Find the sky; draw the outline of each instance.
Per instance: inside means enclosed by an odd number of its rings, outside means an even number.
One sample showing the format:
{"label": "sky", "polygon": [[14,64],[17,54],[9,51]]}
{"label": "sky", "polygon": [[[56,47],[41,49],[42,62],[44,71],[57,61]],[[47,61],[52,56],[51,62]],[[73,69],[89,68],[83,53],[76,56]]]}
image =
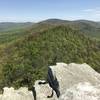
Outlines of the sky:
{"label": "sky", "polygon": [[96,21],[100,21],[100,0],[0,0],[0,22],[36,22],[47,19],[52,18],[62,19],[67,20],[76,20],[83,19]]}

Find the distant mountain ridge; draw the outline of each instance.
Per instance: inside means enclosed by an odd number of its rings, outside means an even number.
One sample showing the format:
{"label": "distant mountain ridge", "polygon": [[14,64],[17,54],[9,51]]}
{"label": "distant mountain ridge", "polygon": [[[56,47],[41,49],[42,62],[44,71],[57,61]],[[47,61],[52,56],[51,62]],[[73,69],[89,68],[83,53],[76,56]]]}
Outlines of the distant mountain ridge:
{"label": "distant mountain ridge", "polygon": [[48,24],[52,23],[56,23],[54,24],[61,23],[59,24],[64,23],[64,24],[71,23],[79,23],[77,22],[90,24],[92,25],[93,23],[95,27],[96,25],[99,26],[100,26],[100,22],[93,21],[89,20],[80,20],[82,19],[78,20],[68,20],[56,19],[48,19],[46,20],[41,21],[38,23],[50,23]]}
{"label": "distant mountain ridge", "polygon": [[54,25],[63,25],[67,26],[65,25],[69,26],[74,29],[84,33],[85,34],[89,36],[96,37],[96,38],[100,38],[100,22],[91,21],[87,20],[78,20],[72,21],[57,19],[49,19],[42,21],[37,24],[41,24],[52,25],[56,26]]}
{"label": "distant mountain ridge", "polygon": [[66,26],[70,26],[70,27],[83,33],[94,38],[100,38],[100,22],[91,21],[87,20],[78,20],[72,21],[57,19],[46,19],[48,20],[44,20],[37,23],[27,22],[23,23],[7,22],[0,23],[0,32],[5,32],[20,29],[27,29],[31,30],[30,29],[34,31],[43,30],[47,29],[51,27],[51,28],[55,26],[63,25]]}
{"label": "distant mountain ridge", "polygon": [[30,22],[17,23],[19,22],[1,22],[0,25],[0,32],[3,32],[15,30],[25,28],[31,27],[30,26],[34,24]]}

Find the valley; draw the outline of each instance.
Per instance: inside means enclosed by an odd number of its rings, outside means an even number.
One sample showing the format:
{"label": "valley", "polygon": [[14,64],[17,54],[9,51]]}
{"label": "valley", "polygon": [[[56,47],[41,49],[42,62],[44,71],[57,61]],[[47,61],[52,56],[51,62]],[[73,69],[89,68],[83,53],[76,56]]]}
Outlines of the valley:
{"label": "valley", "polygon": [[93,67],[97,72],[100,72],[100,29],[99,31],[100,26],[99,22],[95,22],[83,20],[73,21],[68,21],[56,19],[51,19],[47,20],[32,24],[24,28],[23,29],[24,26],[21,27],[16,29],[12,27],[14,29],[6,29],[11,31],[6,31],[0,32],[0,87],[1,91],[4,86],[10,87],[13,86],[14,88],[18,88],[22,86],[25,86],[32,90],[32,84],[38,79],[45,79],[45,81],[47,77],[48,66],[57,64],[55,63],[57,62],[72,63],[72,62],[81,64],[82,63],[86,63]]}

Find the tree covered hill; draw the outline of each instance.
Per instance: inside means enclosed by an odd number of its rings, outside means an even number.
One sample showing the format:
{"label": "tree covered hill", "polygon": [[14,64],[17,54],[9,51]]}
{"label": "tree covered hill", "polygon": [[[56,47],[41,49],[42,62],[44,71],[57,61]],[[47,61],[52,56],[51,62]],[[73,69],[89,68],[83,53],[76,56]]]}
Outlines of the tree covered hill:
{"label": "tree covered hill", "polygon": [[47,19],[49,20],[45,20],[40,22],[33,25],[32,29],[37,31],[36,28],[41,29],[39,30],[43,30],[43,26],[44,28],[48,28],[61,25],[68,26],[69,26],[75,30],[77,30],[84,33],[85,34],[89,36],[94,38],[98,38],[99,40],[100,36],[100,22],[89,21],[87,20],[82,20],[70,21],[66,20],[54,19]]}
{"label": "tree covered hill", "polygon": [[29,33],[28,31],[33,24],[34,26],[34,23],[30,23],[28,22],[24,23],[20,23],[8,22],[2,22],[4,23],[0,23],[0,46],[6,44],[8,44],[13,41],[16,41],[17,39],[22,37]]}
{"label": "tree covered hill", "polygon": [[60,25],[67,26],[65,27],[69,26],[73,29],[81,32],[82,33],[83,33],[88,36],[98,40],[100,40],[100,24],[99,22],[95,22],[86,20],[81,20],[71,21],[56,19],[47,19],[49,20],[45,20],[38,23],[28,23],[30,22],[24,23],[14,23],[10,22],[0,23],[0,48],[1,46],[1,45],[6,44],[8,44],[13,41],[16,41],[16,39],[20,38],[28,34],[28,33],[41,32],[45,30],[47,30],[55,27]]}
{"label": "tree covered hill", "polygon": [[48,19],[37,23],[25,22],[27,23],[22,23],[6,22],[0,23],[0,34],[4,33],[8,33],[9,31],[9,33],[13,31],[13,32],[15,31],[19,31],[23,29],[28,29],[28,28],[35,31],[40,31],[41,29],[41,31],[52,27],[62,25],[69,26],[74,29],[84,33],[85,34],[94,38],[98,38],[99,40],[100,36],[100,22],[96,22],[87,20],[78,20],[72,21],[57,19]]}
{"label": "tree covered hill", "polygon": [[49,65],[52,65],[58,62],[73,63],[71,62],[80,63],[86,63],[93,67],[96,71],[100,72],[100,43],[99,43],[96,41],[92,40],[88,37],[83,34],[79,31],[74,29],[67,26],[62,26],[64,25],[60,26],[56,26],[52,28],[52,25],[49,29],[48,26],[46,29],[40,28],[42,29],[37,31],[37,32],[33,30],[27,31],[29,32],[27,36],[22,37],[17,41],[13,41],[12,43],[8,45],[4,48],[0,50],[0,86],[1,88],[5,86],[13,86],[19,88],[17,87],[23,86],[27,86],[30,88],[36,79],[42,79],[46,78],[47,70]]}

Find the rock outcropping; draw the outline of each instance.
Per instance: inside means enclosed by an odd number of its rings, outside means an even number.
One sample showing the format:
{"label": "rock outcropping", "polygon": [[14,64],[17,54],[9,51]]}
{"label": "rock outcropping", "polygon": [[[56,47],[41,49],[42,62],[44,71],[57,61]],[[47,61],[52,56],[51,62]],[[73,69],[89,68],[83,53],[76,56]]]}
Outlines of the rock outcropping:
{"label": "rock outcropping", "polygon": [[28,90],[29,89],[24,87],[17,90],[13,90],[15,89],[11,87],[12,88],[8,88],[6,87],[5,86],[4,91],[2,95],[0,95],[0,100],[34,100],[33,94],[30,90],[29,92]]}
{"label": "rock outcropping", "polygon": [[77,64],[73,63],[69,64],[61,63],[56,63],[58,64],[54,66],[50,66],[49,68],[48,75],[49,84],[50,82],[51,86],[59,96],[65,93],[66,89],[68,89],[75,85],[76,84],[83,83],[81,82],[85,83],[83,82],[88,82],[95,86],[96,85],[100,84],[100,74],[98,73],[89,66],[90,65],[84,64]]}
{"label": "rock outcropping", "polygon": [[61,96],[59,99],[60,100],[100,100],[100,86],[94,86],[87,82],[83,83],[80,83],[75,85],[68,89],[66,89],[66,92],[62,95]]}
{"label": "rock outcropping", "polygon": [[90,65],[84,64],[77,64],[73,63],[69,64],[61,63],[57,63],[56,65],[52,66],[49,67],[48,72],[48,77],[47,81],[41,80],[36,81],[34,86],[33,87],[33,93],[26,88],[21,88],[17,90],[15,90],[12,88],[4,88],[4,92],[1,96],[0,94],[0,100],[100,100],[100,74],[98,73],[89,66]]}
{"label": "rock outcropping", "polygon": [[56,94],[53,90],[49,85],[49,84],[44,81],[38,80],[37,82],[36,80],[34,87],[35,87],[36,95],[36,100],[57,100],[57,98]]}

